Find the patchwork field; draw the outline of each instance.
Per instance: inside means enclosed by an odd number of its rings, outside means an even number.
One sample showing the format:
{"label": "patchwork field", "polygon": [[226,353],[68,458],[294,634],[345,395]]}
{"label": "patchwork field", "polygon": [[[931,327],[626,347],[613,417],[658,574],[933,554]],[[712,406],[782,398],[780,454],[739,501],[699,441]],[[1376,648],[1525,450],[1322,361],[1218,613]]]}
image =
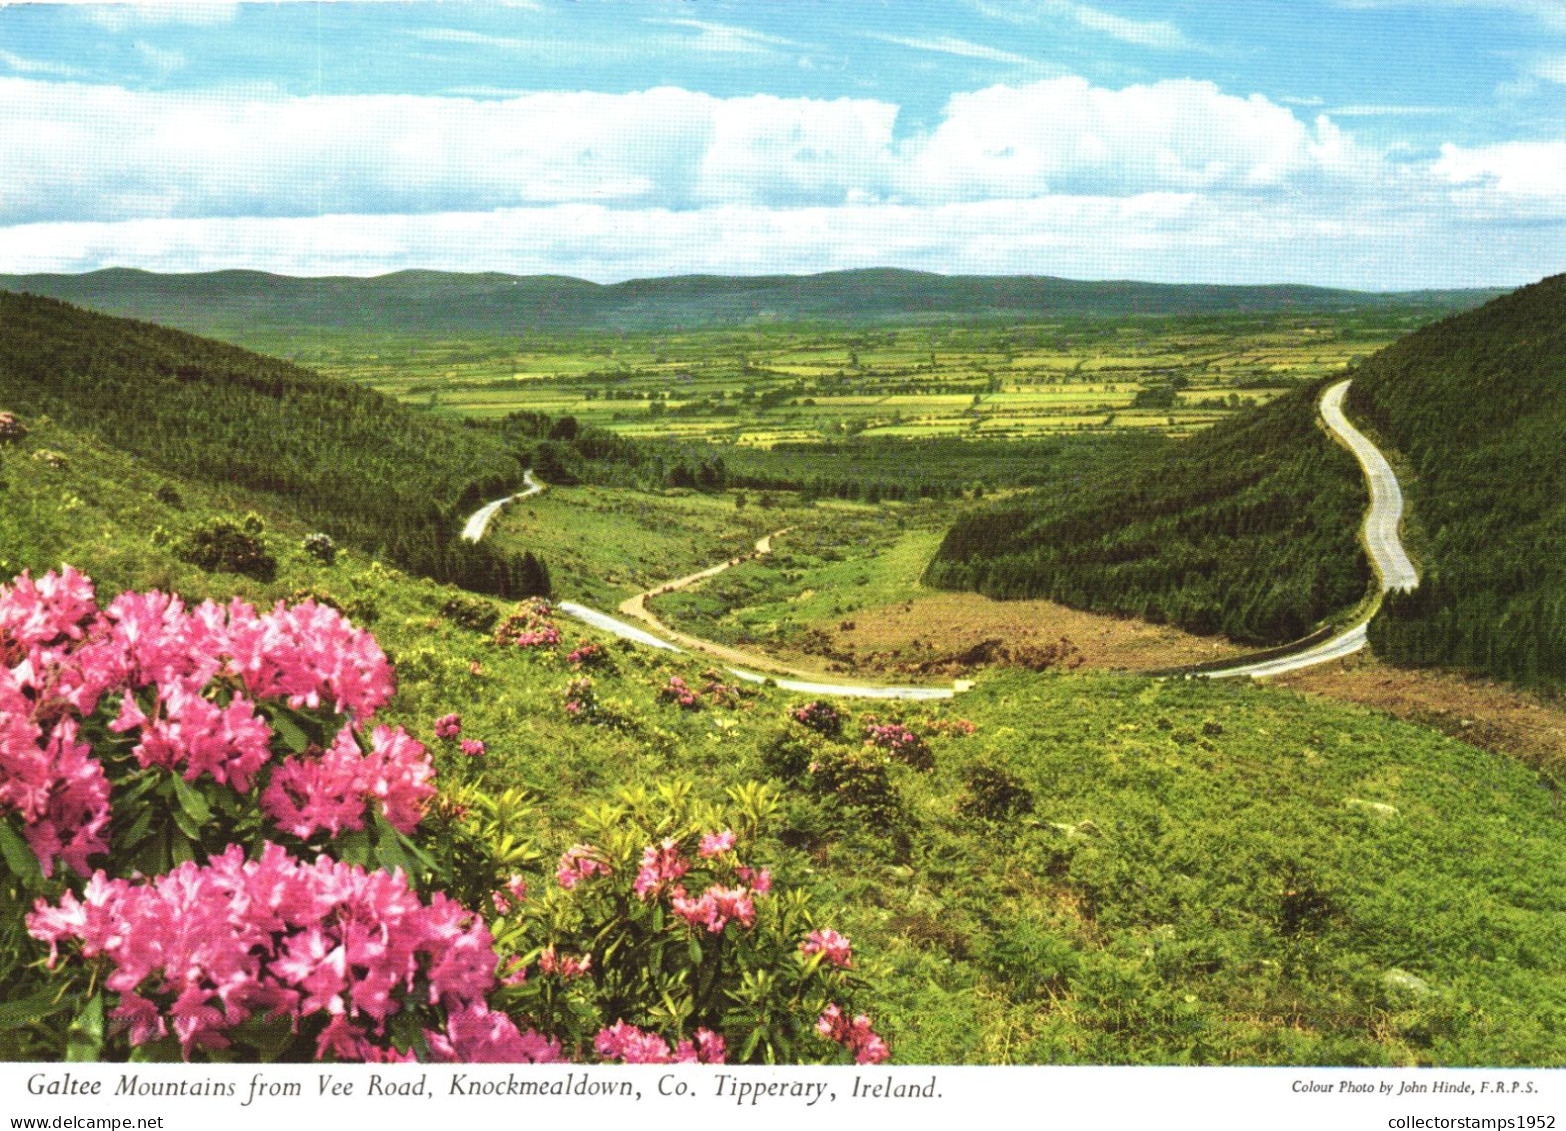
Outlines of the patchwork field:
{"label": "patchwork field", "polygon": [[1183,436],[1271,398],[1284,387],[1326,375],[1396,339],[1426,317],[1403,310],[1324,313],[1104,319],[1071,318],[1026,325],[980,325],[853,330],[803,327],[668,333],[539,333],[454,339],[326,330],[257,344],[266,351],[362,383],[440,412],[486,420],[521,410],[575,418],[631,436],[694,439],[725,445],[761,446],[830,440],[851,436],[1025,438],[1130,428]]}

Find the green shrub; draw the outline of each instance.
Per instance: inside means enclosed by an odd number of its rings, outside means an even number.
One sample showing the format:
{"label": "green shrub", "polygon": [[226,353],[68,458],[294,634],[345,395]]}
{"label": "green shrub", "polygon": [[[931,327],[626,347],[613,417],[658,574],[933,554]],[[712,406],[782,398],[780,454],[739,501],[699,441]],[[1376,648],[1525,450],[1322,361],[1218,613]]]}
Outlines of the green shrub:
{"label": "green shrub", "polygon": [[1034,811],[1034,800],[1031,792],[1019,778],[1002,767],[991,762],[975,762],[964,770],[965,791],[959,800],[958,807],[962,812],[988,820],[999,822]]}
{"label": "green shrub", "polygon": [[267,548],[262,535],[264,528],[254,529],[261,521],[252,513],[241,523],[227,517],[211,519],[198,526],[189,533],[177,552],[181,559],[208,571],[220,570],[237,573],[262,581],[271,581],[276,577],[277,562]]}
{"label": "green shrub", "polygon": [[491,602],[459,592],[448,598],[442,606],[441,615],[448,621],[461,627],[486,634],[494,628],[499,618],[499,611]]}

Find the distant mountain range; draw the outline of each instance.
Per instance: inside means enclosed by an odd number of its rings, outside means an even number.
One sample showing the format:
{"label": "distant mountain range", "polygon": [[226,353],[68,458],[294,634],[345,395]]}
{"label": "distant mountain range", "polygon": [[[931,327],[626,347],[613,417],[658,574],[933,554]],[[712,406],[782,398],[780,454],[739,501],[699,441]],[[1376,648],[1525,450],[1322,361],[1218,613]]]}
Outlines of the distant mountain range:
{"label": "distant mountain range", "polygon": [[167,275],[123,268],[82,274],[0,275],[0,289],[51,297],[99,311],[239,341],[252,334],[313,328],[358,331],[454,334],[501,334],[526,331],[627,330],[667,331],[798,323],[855,326],[947,321],[1028,320],[1067,316],[1169,315],[1291,311],[1322,312],[1362,309],[1416,309],[1438,314],[1470,309],[1502,292],[1471,290],[1371,293],[1293,285],[1235,286],[1076,281],[1042,276],[950,276],[894,269],[855,270],[803,276],[679,276],[601,285],[570,277],[404,271],[377,277],[288,277],[247,270]]}

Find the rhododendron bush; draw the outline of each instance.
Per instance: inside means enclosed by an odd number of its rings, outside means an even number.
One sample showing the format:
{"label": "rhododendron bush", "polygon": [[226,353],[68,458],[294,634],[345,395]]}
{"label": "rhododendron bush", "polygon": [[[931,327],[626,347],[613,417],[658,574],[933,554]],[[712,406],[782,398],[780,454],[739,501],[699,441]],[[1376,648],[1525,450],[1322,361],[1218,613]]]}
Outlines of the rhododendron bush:
{"label": "rhododendron bush", "polygon": [[[688,790],[668,786],[589,813],[581,842],[561,856],[552,876],[522,874],[541,857],[528,841],[529,810],[520,792],[482,789],[483,741],[464,737],[449,781],[438,791],[432,754],[413,735],[375,719],[395,691],[392,667],[372,636],[313,600],[262,612],[239,600],[189,606],[172,594],[127,592],[102,606],[88,578],[70,569],[0,585],[0,971],[9,1004],[0,1010],[0,1053],[14,1057],[534,1061],[561,1060],[667,1061],[884,1059],[885,1047],[865,1017],[845,1020],[860,977],[847,939],[813,922],[803,896],[773,891],[770,875],[744,857],[772,801],[755,788],[735,793],[736,818],[690,804]],[[456,753],[462,723],[454,713],[437,719],[435,735]]]}

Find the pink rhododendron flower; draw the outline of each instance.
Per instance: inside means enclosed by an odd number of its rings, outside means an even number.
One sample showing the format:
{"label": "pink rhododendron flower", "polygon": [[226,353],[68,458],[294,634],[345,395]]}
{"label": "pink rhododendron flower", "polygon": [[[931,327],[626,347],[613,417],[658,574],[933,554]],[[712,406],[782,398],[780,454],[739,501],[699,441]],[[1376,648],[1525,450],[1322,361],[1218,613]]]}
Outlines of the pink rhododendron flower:
{"label": "pink rhododendron flower", "polygon": [[446,1033],[426,1031],[425,1035],[435,1059],[444,1062],[473,1063],[556,1063],[565,1060],[559,1042],[542,1036],[530,1029],[522,1033],[505,1013],[491,1010],[481,1004],[470,1004],[449,1014]]}
{"label": "pink rhododendron flower", "polygon": [[462,727],[461,716],[453,713],[445,715],[437,720],[434,728],[436,737],[443,739],[455,738],[460,735]]}
{"label": "pink rhododendron flower", "polygon": [[734,849],[736,842],[736,834],[731,830],[724,829],[722,832],[704,835],[701,839],[698,851],[699,856],[704,859],[708,859]]}
{"label": "pink rhododendron flower", "polygon": [[821,1036],[844,1046],[853,1054],[856,1064],[874,1064],[883,1062],[890,1058],[890,1049],[884,1040],[874,1032],[869,1017],[861,1013],[850,1022],[837,1004],[833,1003],[826,1007],[816,1024],[817,1031]]}
{"label": "pink rhododendron flower", "polygon": [[846,968],[852,966],[852,954],[849,939],[831,929],[813,930],[801,945],[800,950],[807,957],[814,954],[822,954],[825,960],[833,965]]}
{"label": "pink rhododendron flower", "polygon": [[693,926],[703,927],[710,933],[721,933],[732,919],[747,928],[753,925],[755,918],[755,909],[750,890],[743,888],[727,889],[714,884],[698,899],[689,899],[683,887],[676,887],[671,895],[670,907],[675,914]]}
{"label": "pink rhododendron flower", "polygon": [[[107,828],[110,817],[110,787],[100,763],[90,757],[90,747],[76,741],[78,730],[74,718],[60,721],[35,758],[28,760],[25,770],[31,771],[32,788],[18,791],[28,806],[17,805],[23,814],[25,836],[46,877],[51,876],[56,857],[85,877],[91,870],[88,857],[108,851]],[[17,765],[0,762],[0,801],[4,799]]]}
{"label": "pink rhododendron flower", "polygon": [[[317,1039],[317,1054],[366,1058],[380,1048],[386,1019],[401,1010],[404,997],[427,1000],[475,1022],[490,1020],[482,998],[493,987],[496,959],[488,930],[473,915],[438,892],[424,904],[399,872],[367,871],[322,857],[311,865],[297,861],[271,843],[253,862],[235,845],[203,866],[187,862],[163,877],[132,883],[95,874],[80,899],[68,891],[54,907],[41,900],[26,920],[29,933],[50,945],[52,957],[63,943],[78,943],[83,957],[108,960],[107,989],[123,995],[115,1013],[143,1040],[153,1039],[168,1025],[188,1055],[196,1047],[223,1047],[227,1031],[259,1013],[303,1020],[321,1016],[327,1023]],[[447,1037],[459,1054],[472,1034],[465,1030]],[[496,1040],[510,1039],[499,1025]]]}
{"label": "pink rhododendron flower", "polygon": [[558,955],[554,945],[550,944],[539,955],[539,968],[541,973],[547,975],[558,974],[563,978],[568,979],[585,975],[590,971],[592,963],[591,955],[572,956],[568,955]]}
{"label": "pink rhododendron flower", "polygon": [[609,864],[603,860],[598,850],[591,845],[577,844],[568,849],[561,857],[557,868],[556,877],[560,885],[568,890],[573,889],[577,883],[596,874],[608,875],[612,872]]}
{"label": "pink rhododendron flower", "polygon": [[461,742],[460,747],[463,754],[470,757],[476,757],[484,755],[486,751],[485,743],[481,741],[468,739]]}
{"label": "pink rhododendron flower", "polygon": [[672,1062],[672,1053],[666,1041],[654,1033],[646,1032],[621,1020],[600,1031],[595,1038],[595,1049],[605,1061],[617,1060],[627,1064],[666,1064]]}
{"label": "pink rhododendron flower", "polygon": [[[178,682],[160,689],[157,718],[142,723],[141,741],[133,752],[143,767],[157,766],[182,773],[186,781],[194,781],[205,772],[220,784],[231,784],[238,792],[248,792],[254,775],[270,759],[272,731],[243,696],[235,696],[225,709],[204,698],[193,686]],[[130,729],[135,717],[145,719],[128,694],[113,729]]]}
{"label": "pink rhododendron flower", "polygon": [[673,1059],[677,1063],[726,1064],[726,1043],[722,1035],[705,1028],[701,1028],[696,1031],[693,1040],[688,1039],[680,1041],[676,1048]]}
{"label": "pink rhododendron flower", "polygon": [[666,838],[658,846],[649,846],[644,850],[634,888],[636,895],[645,900],[669,890],[672,883],[687,872],[690,866],[680,853],[678,842],[672,838]]}
{"label": "pink rhododendron flower", "polygon": [[362,753],[352,727],[342,727],[331,747],[315,756],[288,757],[274,773],[261,798],[262,809],[282,830],[306,840],[319,829],[335,836],[346,830],[363,829],[367,804],[378,804],[388,823],[404,834],[411,833],[422,819],[425,805],[434,794],[434,772],[425,748],[400,728],[375,727],[369,754]]}
{"label": "pink rhododendron flower", "polygon": [[21,653],[34,646],[82,639],[86,632],[86,623],[97,617],[98,609],[94,589],[90,580],[68,565],[59,573],[50,572],[35,582],[25,570],[10,586],[0,585],[0,663],[9,666],[16,663]]}
{"label": "pink rhododendron flower", "polygon": [[747,866],[741,865],[736,868],[736,874],[745,884],[749,885],[756,894],[763,895],[771,891],[772,883],[770,870],[766,868],[754,870]]}

